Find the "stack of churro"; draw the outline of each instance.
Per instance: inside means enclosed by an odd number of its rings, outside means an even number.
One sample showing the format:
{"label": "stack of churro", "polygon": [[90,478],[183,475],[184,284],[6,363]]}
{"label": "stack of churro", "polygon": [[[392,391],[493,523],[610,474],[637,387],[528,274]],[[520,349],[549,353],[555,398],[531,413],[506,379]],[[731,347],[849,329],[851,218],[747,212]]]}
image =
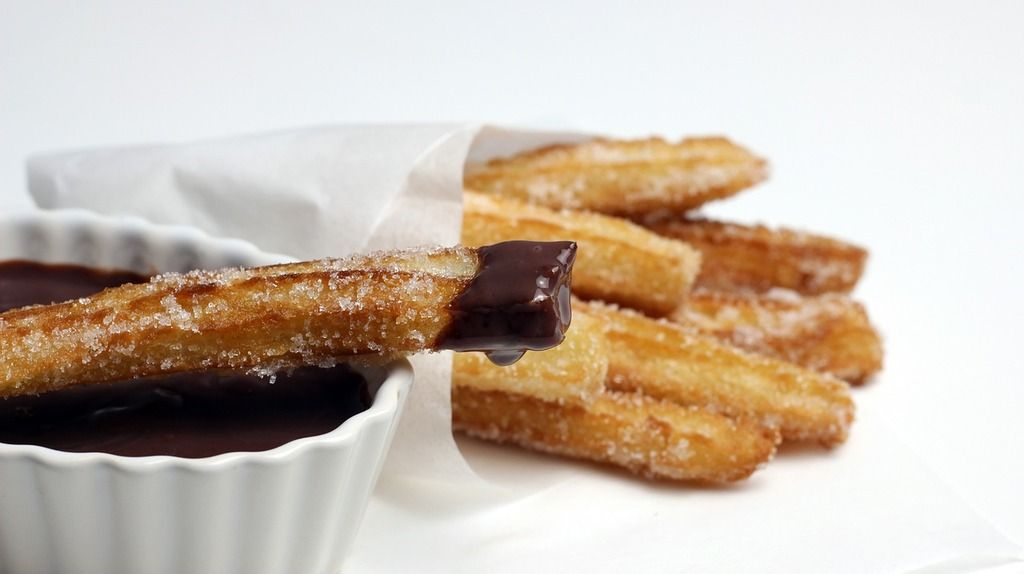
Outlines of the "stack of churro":
{"label": "stack of churro", "polygon": [[862,306],[848,297],[864,269],[866,250],[832,238],[789,230],[711,221],[692,211],[709,201],[725,198],[766,179],[766,161],[723,138],[700,138],[671,143],[658,139],[631,141],[597,140],[582,144],[552,146],[466,168],[463,243],[473,246],[514,239],[575,241],[580,245],[573,280],[573,325],[561,347],[531,355],[503,370],[470,353],[455,357],[452,398],[454,428],[474,436],[562,455],[617,465],[649,477],[720,482],[743,479],[772,458],[780,441],[812,441],[830,447],[844,443],[855,414],[848,384],[860,384],[881,368],[882,345]]}

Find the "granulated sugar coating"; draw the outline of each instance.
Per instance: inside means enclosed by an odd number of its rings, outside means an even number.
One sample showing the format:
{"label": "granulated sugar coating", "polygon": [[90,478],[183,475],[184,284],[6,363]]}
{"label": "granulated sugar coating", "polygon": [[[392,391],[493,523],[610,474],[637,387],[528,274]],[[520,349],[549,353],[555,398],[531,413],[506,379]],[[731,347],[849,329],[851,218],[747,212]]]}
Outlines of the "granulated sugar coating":
{"label": "granulated sugar coating", "polygon": [[638,217],[656,212],[681,213],[711,200],[730,196],[765,179],[767,172],[766,161],[724,138],[695,138],[673,143],[657,138],[629,141],[595,140],[580,144],[551,146],[469,168],[463,179],[468,189],[505,196],[556,209],[567,208]]}
{"label": "granulated sugar coating", "polygon": [[[433,349],[451,320],[450,305],[478,276],[478,250],[466,248],[396,250],[344,259],[330,259],[254,268],[158,275],[148,283],[126,285],[67,303],[12,310],[0,316],[0,396],[40,392],[71,384],[127,379],[174,372],[214,369],[249,372],[270,376],[278,370],[303,365],[330,366],[343,359],[383,360]],[[512,336],[506,343],[516,345]],[[532,284],[534,277],[523,277]]]}

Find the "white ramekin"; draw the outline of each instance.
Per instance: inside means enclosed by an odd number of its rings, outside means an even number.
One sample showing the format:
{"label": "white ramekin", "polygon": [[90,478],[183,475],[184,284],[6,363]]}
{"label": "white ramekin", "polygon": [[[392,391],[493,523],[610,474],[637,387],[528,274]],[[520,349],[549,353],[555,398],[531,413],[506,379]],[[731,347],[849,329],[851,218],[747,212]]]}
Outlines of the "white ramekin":
{"label": "white ramekin", "polygon": [[[73,454],[36,446],[0,444],[0,573],[24,574],[257,573],[314,573],[339,571],[353,542],[412,381],[412,370],[405,360],[365,372],[372,388],[379,384],[371,407],[325,435],[300,439],[266,452],[225,454],[201,460],[162,456],[132,458],[100,453]],[[151,272],[277,263],[289,258],[263,253],[247,242],[213,238],[191,228],[152,225],[140,219],[103,217],[80,211],[0,215],[0,260],[21,259]]]}

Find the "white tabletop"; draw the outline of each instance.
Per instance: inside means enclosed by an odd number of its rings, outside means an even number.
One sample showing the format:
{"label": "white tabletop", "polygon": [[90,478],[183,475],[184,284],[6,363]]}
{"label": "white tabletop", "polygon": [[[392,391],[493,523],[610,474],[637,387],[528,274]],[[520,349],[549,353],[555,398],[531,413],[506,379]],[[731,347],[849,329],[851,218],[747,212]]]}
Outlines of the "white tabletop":
{"label": "white tabletop", "polygon": [[325,122],[474,120],[604,132],[616,135],[723,133],[772,158],[772,182],[709,211],[742,221],[760,220],[828,231],[866,245],[873,251],[868,274],[857,292],[886,336],[887,364],[882,377],[856,394],[863,413],[884,413],[900,439],[999,530],[1018,543],[1024,542],[1024,416],[1024,353],[1016,349],[1018,325],[1024,317],[1024,238],[1021,160],[1024,155],[1024,3],[851,3],[841,8],[814,2],[789,2],[785,6],[735,2],[713,6],[634,2],[629,9],[588,3],[521,3],[506,9],[449,1],[384,7],[361,3],[195,3],[175,9],[120,0],[88,3],[0,2],[0,208],[28,209],[22,162],[30,152],[107,144],[178,140]]}

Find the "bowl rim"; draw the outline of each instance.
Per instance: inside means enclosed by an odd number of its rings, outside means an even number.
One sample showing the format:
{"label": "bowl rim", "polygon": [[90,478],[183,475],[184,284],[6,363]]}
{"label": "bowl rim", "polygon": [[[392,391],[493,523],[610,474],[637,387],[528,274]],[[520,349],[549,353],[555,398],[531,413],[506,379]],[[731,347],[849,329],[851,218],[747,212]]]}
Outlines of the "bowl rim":
{"label": "bowl rim", "polygon": [[69,208],[57,210],[46,210],[38,209],[0,213],[0,226],[41,224],[62,225],[86,225],[113,228],[125,233],[145,233],[160,240],[172,240],[202,242],[217,242],[219,249],[231,253],[240,258],[244,257],[258,262],[253,265],[266,265],[299,261],[295,257],[278,253],[265,251],[248,241],[236,238],[215,236],[190,225],[154,223],[138,216],[117,214],[106,215],[79,208]]}
{"label": "bowl rim", "polygon": [[[49,467],[81,467],[99,465],[126,472],[152,472],[173,468],[196,472],[216,471],[245,464],[277,464],[306,452],[351,443],[366,426],[376,421],[396,416],[400,410],[403,394],[412,383],[413,371],[408,359],[400,358],[374,366],[382,371],[379,376],[382,381],[369,407],[347,419],[332,431],[314,436],[298,438],[269,450],[231,452],[203,458],[188,458],[165,455],[131,457],[99,452],[68,452],[37,445],[0,443],[0,460],[18,457]],[[172,240],[192,242],[204,249],[218,249],[261,265],[296,261],[294,257],[262,251],[252,243],[240,239],[215,237],[199,229],[183,225],[156,224],[135,216],[103,215],[80,209],[54,211],[41,210],[0,214],[0,226],[42,224],[105,227],[107,231],[143,233],[154,242]],[[364,367],[354,364],[355,369],[362,371]]]}

